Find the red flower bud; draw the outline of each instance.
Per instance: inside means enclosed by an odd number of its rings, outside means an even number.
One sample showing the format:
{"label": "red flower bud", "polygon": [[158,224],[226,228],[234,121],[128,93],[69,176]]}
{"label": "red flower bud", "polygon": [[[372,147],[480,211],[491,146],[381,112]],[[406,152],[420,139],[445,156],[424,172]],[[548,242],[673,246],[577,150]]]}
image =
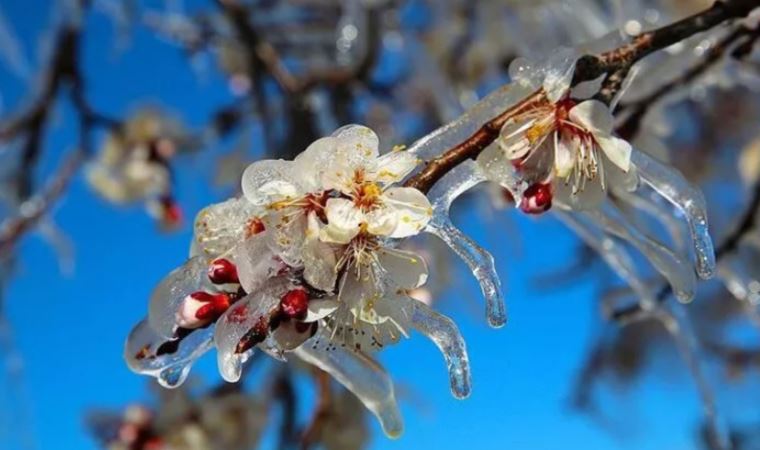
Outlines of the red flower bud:
{"label": "red flower bud", "polygon": [[553,195],[552,192],[552,188],[550,183],[537,183],[528,187],[525,191],[522,199],[520,203],[520,209],[527,214],[539,214],[544,212],[551,208]]}
{"label": "red flower bud", "polygon": [[280,308],[282,312],[286,317],[299,319],[305,317],[307,312],[309,298],[307,292],[302,289],[294,289],[287,292],[281,299],[280,304]]}
{"label": "red flower bud", "polygon": [[239,283],[239,280],[236,267],[232,262],[227,259],[221,258],[212,262],[208,269],[208,276],[211,282],[215,284],[220,284]]}

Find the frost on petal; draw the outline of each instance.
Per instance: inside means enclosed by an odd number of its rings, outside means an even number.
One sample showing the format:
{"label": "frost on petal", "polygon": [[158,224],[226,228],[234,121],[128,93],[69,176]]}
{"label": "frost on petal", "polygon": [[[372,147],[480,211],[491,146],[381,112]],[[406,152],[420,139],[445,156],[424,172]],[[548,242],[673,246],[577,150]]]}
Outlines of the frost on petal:
{"label": "frost on petal", "polygon": [[248,295],[241,299],[228,309],[226,313],[220,317],[216,324],[216,330],[214,334],[214,343],[217,348],[217,358],[219,370],[223,378],[229,382],[236,382],[240,378],[243,364],[251,355],[254,347],[265,340],[270,332],[270,322],[272,315],[278,310],[280,301],[280,294],[286,290],[281,282],[274,282],[273,284]]}
{"label": "frost on petal", "polygon": [[328,220],[328,226],[321,228],[320,237],[321,241],[341,244],[345,244],[351,241],[359,232],[359,227],[363,220],[364,216],[359,208],[356,207],[353,202],[347,199],[339,198],[331,198],[326,202],[325,213]]}
{"label": "frost on petal", "polygon": [[292,162],[281,160],[262,160],[253,163],[247,167],[243,174],[241,184],[242,189],[244,196],[254,205],[259,206],[263,206],[277,201],[281,201],[289,195],[294,195],[297,189],[298,184],[294,177],[296,176]]}
{"label": "frost on petal", "polygon": [[268,244],[267,232],[252,236],[234,248],[232,252],[232,258],[237,268],[237,273],[242,287],[248,294],[257,291],[266,281],[286,268],[283,262],[273,252]]}
{"label": "frost on petal", "polygon": [[415,188],[401,187],[393,187],[383,192],[383,201],[385,206],[393,210],[398,220],[396,227],[390,237],[397,238],[409,237],[418,234],[428,223],[432,216],[432,208],[430,202],[424,194]]}
{"label": "frost on petal", "polygon": [[392,151],[377,158],[368,168],[367,178],[376,182],[386,184],[398,182],[404,178],[418,165],[420,161],[417,156],[405,151]]}
{"label": "frost on petal", "polygon": [[299,174],[299,178],[305,191],[310,192],[315,192],[321,190],[321,174],[325,167],[327,167],[335,151],[336,142],[336,138],[332,137],[323,137],[313,142],[301,153],[294,158],[294,173]]}
{"label": "frost on petal", "polygon": [[618,209],[610,202],[605,202],[604,207],[597,210],[588,212],[589,216],[598,223],[608,232],[628,242],[643,254],[657,271],[661,273],[668,281],[672,288],[674,293],[679,300],[685,302],[694,298],[696,287],[696,278],[690,265],[680,257],[672,252],[661,244],[643,233],[640,229],[623,217]]}
{"label": "frost on petal", "polygon": [[232,198],[222,202],[206,207],[197,214],[194,224],[194,239],[195,251],[205,256],[209,259],[214,259],[229,251],[233,247],[243,240],[252,230],[252,222],[255,218],[256,208],[244,198]]}
{"label": "frost on petal", "polygon": [[424,285],[428,277],[428,268],[425,260],[421,257],[411,252],[383,247],[377,251],[378,262],[384,271],[396,285],[404,289],[414,289]]}
{"label": "frost on petal", "polygon": [[361,352],[331,344],[329,335],[325,331],[321,331],[294,351],[299,358],[325,371],[358,397],[361,402],[377,417],[386,435],[390,437],[399,437],[403,430],[402,419],[396,401],[392,382],[384,370],[373,360]]}
{"label": "frost on petal", "polygon": [[187,376],[193,363],[202,355],[212,347],[213,326],[192,331],[178,339],[168,340],[156,333],[148,323],[146,319],[136,325],[129,335],[125,345],[124,356],[129,368],[134,372],[155,377],[162,386],[168,388],[175,388],[182,384]]}
{"label": "frost on petal", "polygon": [[559,100],[569,91],[574,73],[577,57],[574,50],[567,48],[560,48],[553,52],[545,61],[543,87],[548,99],[553,103]]}
{"label": "frost on petal", "polygon": [[596,140],[608,159],[623,172],[629,172],[632,148],[627,141],[613,136],[596,136]]}
{"label": "frost on petal", "polygon": [[337,140],[336,147],[336,154],[348,160],[352,166],[355,161],[357,163],[366,161],[370,161],[378,157],[379,140],[374,131],[367,127],[361,125],[352,124],[341,127],[332,134]]}
{"label": "frost on petal", "polygon": [[632,154],[632,162],[637,168],[642,180],[684,213],[688,223],[696,257],[696,266],[698,275],[703,279],[711,278],[715,271],[715,258],[712,240],[709,234],[706,207],[703,195],[700,190],[691,184],[676,170],[659,162],[642,152],[634,150]]}
{"label": "frost on petal", "polygon": [[187,296],[202,289],[207,278],[208,261],[204,256],[197,256],[190,259],[184,264],[167,275],[156,287],[151,294],[148,313],[148,322],[158,335],[173,339],[176,327],[176,314],[181,304]]}
{"label": "frost on petal", "polygon": [[411,323],[412,327],[435,343],[443,354],[450,377],[450,385],[452,393],[456,398],[462,399],[469,396],[471,389],[471,378],[469,362],[465,342],[455,323],[449,318],[435,311],[423,303],[411,298],[405,298],[406,306],[413,311]]}
{"label": "frost on petal", "polygon": [[263,218],[267,231],[267,238],[268,244],[273,252],[287,264],[293,267],[299,267],[303,264],[302,257],[302,249],[306,233],[307,219],[302,210],[291,208],[284,208],[284,209],[272,211]]}

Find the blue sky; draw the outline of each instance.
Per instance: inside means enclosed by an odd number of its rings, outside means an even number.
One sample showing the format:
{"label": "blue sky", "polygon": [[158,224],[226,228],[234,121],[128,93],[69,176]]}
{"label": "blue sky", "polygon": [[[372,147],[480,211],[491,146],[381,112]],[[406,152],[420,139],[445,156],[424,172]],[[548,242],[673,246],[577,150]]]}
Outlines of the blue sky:
{"label": "blue sky", "polygon": [[[596,306],[603,269],[570,284],[542,290],[535,288],[535,275],[571,265],[578,241],[560,224],[548,216],[536,219],[500,212],[488,215],[477,201],[457,207],[457,218],[471,235],[494,253],[504,282],[510,317],[507,327],[496,331],[486,326],[478,287],[460,264],[456,266],[451,287],[440,301],[441,308],[457,320],[468,343],[474,380],[473,395],[463,402],[450,397],[444,365],[435,347],[418,335],[381,355],[400,390],[413,393],[402,397],[407,433],[398,441],[388,441],[375,430],[374,449],[462,448],[494,449],[619,448],[654,449],[693,449],[693,431],[698,419],[698,406],[691,381],[683,374],[663,379],[655,375],[643,377],[632,390],[603,404],[623,426],[611,431],[570,409],[567,398],[586,349],[600,326]],[[76,245],[76,267],[72,275],[60,272],[54,251],[35,233],[27,237],[20,247],[20,267],[7,292],[7,312],[22,361],[24,380],[36,449],[91,449],[96,447],[83,426],[83,414],[92,407],[118,408],[136,400],[148,399],[147,379],[130,373],[121,357],[123,341],[133,324],[145,314],[148,296],[155,283],[185,258],[191,231],[188,225],[175,234],[160,234],[140,208],[114,208],[93,195],[79,175],[55,211],[54,220]],[[125,52],[114,51],[113,29],[101,16],[89,20],[84,57],[89,99],[98,109],[120,117],[145,100],[167,106],[191,126],[204,123],[210,112],[230,98],[222,80],[212,70],[202,82],[189,68],[181,52],[144,31],[137,32]],[[37,60],[40,35],[51,21],[45,0],[8,1],[0,7],[20,38],[26,56]],[[221,199],[227,193],[208,187],[213,175],[203,170],[213,154],[182,160],[177,194],[189,217],[207,204]],[[56,129],[46,148],[42,173],[51,169],[74,142],[70,110],[64,104],[55,115]],[[21,79],[0,66],[0,92],[6,112],[30,95],[30,79]],[[16,430],[0,423],[0,448],[20,448]],[[196,370],[208,381],[217,382],[212,356]]]}

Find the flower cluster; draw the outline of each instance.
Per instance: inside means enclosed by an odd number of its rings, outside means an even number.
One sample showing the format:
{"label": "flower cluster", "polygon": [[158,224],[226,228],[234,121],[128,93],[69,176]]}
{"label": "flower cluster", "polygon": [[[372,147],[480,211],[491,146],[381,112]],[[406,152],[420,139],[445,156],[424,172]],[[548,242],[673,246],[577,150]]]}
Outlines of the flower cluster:
{"label": "flower cluster", "polygon": [[454,323],[408,295],[425,284],[428,275],[425,261],[417,254],[395,248],[403,239],[419,234],[431,221],[432,207],[422,191],[397,185],[419,164],[415,155],[399,150],[379,156],[377,135],[365,126],[349,125],[315,142],[292,161],[266,160],[249,165],[242,177],[243,196],[207,207],[197,215],[190,260],[167,276],[157,287],[151,297],[148,319],[135,327],[126,345],[126,357],[132,370],[156,376],[164,386],[177,386],[184,380],[194,360],[214,345],[217,350],[220,373],[228,381],[239,380],[243,364],[257,348],[280,360],[291,352],[327,371],[354,392],[381,420],[386,433],[396,435],[402,430],[391,385],[383,371],[366,355],[396,342],[414,328],[431,338],[445,354],[455,396],[463,397],[469,394],[469,370],[464,343]]}
{"label": "flower cluster", "polygon": [[163,228],[173,228],[181,222],[182,212],[173,195],[172,188],[170,162],[177,154],[181,133],[181,126],[156,110],[143,110],[138,112],[129,120],[111,133],[107,138],[96,160],[91,163],[87,172],[87,180],[92,189],[108,201],[117,204],[126,204],[138,202],[145,202],[149,213],[156,218]]}

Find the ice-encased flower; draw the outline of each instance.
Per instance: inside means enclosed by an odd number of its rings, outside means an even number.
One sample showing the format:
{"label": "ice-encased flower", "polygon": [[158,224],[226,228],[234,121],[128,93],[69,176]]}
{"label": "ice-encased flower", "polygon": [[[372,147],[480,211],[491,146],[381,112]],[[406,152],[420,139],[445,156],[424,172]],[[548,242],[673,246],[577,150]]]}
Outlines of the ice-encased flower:
{"label": "ice-encased flower", "polygon": [[[498,142],[507,160],[520,172],[536,183],[547,184],[551,182],[553,193],[563,203],[572,207],[588,207],[596,205],[603,199],[607,181],[625,176],[631,168],[631,144],[613,135],[613,116],[606,105],[596,100],[575,101],[569,97],[572,71],[567,71],[564,76],[545,78],[543,86],[544,98],[522,111],[506,122],[502,128]],[[543,212],[546,208],[546,202],[536,202],[529,194],[520,205],[525,212]],[[536,192],[539,196],[545,192]]]}
{"label": "ice-encased flower", "polygon": [[356,125],[340,128],[335,134],[335,146],[330,165],[321,174],[324,188],[340,192],[344,196],[327,199],[325,210],[327,222],[320,235],[320,240],[340,244],[347,244],[362,231],[377,236],[401,238],[418,234],[429,221],[432,215],[432,208],[426,196],[415,188],[391,186],[400,181],[416,167],[419,162],[415,155],[402,151],[395,151],[379,156],[378,147],[379,143],[376,134],[368,128]]}

